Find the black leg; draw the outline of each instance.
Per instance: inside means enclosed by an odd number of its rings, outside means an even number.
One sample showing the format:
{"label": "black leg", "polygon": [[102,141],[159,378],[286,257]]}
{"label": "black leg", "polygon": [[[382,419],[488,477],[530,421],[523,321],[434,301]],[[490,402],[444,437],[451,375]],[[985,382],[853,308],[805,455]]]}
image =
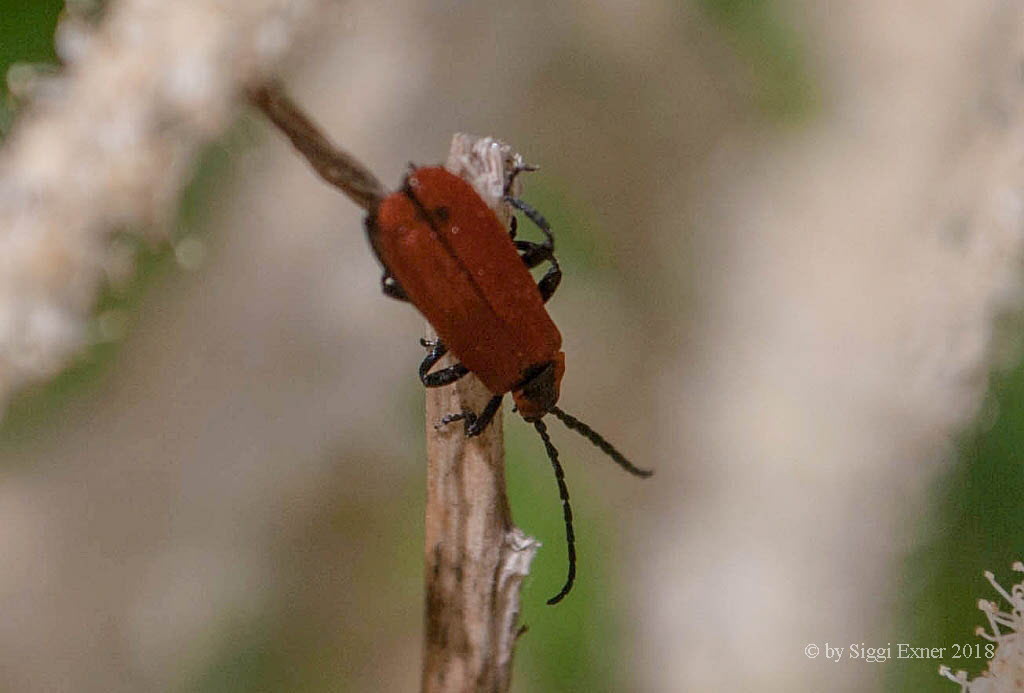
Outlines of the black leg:
{"label": "black leg", "polygon": [[448,349],[440,340],[430,342],[421,339],[421,344],[431,349],[419,367],[419,376],[424,387],[441,387],[456,382],[470,371],[462,364],[458,363],[435,372],[429,372],[432,367],[447,353]]}
{"label": "black leg", "polygon": [[420,341],[421,346],[428,349],[428,354],[425,358],[420,367],[420,371],[421,375],[425,373],[445,355],[448,350],[446,345],[439,339],[433,340],[429,340],[421,338]]}
{"label": "black leg", "polygon": [[483,411],[478,415],[466,410],[456,414],[445,415],[439,423],[438,427],[446,425],[461,420],[465,422],[465,437],[474,437],[481,434],[491,422],[500,408],[503,396],[497,395],[489,400]]}
{"label": "black leg", "polygon": [[546,261],[551,262],[551,267],[537,284],[545,304],[559,287],[562,276],[560,268],[554,254],[554,238],[549,223],[536,209],[521,200],[506,195],[505,201],[525,214],[542,232],[545,236],[545,240],[542,244],[528,241],[514,241],[515,245],[527,267],[531,269]]}
{"label": "black leg", "polygon": [[552,265],[537,284],[545,304],[557,289],[562,278],[562,273],[559,265],[550,248],[545,245],[526,241],[515,241],[515,246],[521,253],[521,257],[527,268],[532,269],[547,260]]}
{"label": "black leg", "polygon": [[394,299],[408,302],[409,298],[399,283],[390,275],[386,273],[381,277],[381,284],[382,292],[387,296]]}
{"label": "black leg", "polygon": [[562,273],[556,261],[551,257],[552,265],[538,283],[538,286],[544,303],[546,303],[556,291],[562,278]]}
{"label": "black leg", "polygon": [[529,241],[515,240],[514,244],[522,260],[528,269],[533,269],[545,261],[553,259],[553,254],[551,249],[544,244]]}
{"label": "black leg", "polygon": [[503,199],[515,208],[523,212],[544,234],[546,238],[545,246],[553,252],[554,248],[554,238],[549,224],[545,218],[532,206],[517,198],[507,196]]}

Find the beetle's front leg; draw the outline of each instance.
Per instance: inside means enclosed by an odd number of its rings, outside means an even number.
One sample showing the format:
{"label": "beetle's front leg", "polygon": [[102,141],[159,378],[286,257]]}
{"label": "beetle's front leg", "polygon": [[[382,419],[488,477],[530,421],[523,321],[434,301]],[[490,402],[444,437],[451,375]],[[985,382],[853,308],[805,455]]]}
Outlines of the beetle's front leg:
{"label": "beetle's front leg", "polygon": [[465,421],[465,437],[475,437],[481,434],[492,421],[499,410],[503,399],[503,395],[496,395],[489,400],[483,411],[478,415],[468,410],[455,414],[445,415],[435,427],[439,428],[459,420]]}

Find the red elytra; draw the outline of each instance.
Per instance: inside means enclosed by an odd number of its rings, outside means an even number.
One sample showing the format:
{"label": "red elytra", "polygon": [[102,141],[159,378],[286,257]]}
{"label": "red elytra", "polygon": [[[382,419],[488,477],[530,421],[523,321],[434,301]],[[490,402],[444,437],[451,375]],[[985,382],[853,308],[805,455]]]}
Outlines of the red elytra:
{"label": "red elytra", "polygon": [[[551,412],[569,428],[583,435],[629,473],[646,478],[653,472],[636,467],[595,431],[557,406],[564,365],[561,336],[544,305],[558,286],[562,274],[553,254],[553,238],[546,221],[536,210],[519,200],[506,196],[503,201],[525,213],[547,236],[546,244],[514,240],[514,227],[508,229],[468,182],[438,166],[412,169],[400,190],[384,198],[366,219],[369,241],[385,269],[382,286],[387,295],[411,302],[428,320],[439,336],[420,368],[420,378],[428,388],[450,384],[472,371],[494,395],[480,416],[470,411],[445,417],[441,424],[465,419],[467,436],[478,435],[493,418],[505,393],[511,392],[518,412],[538,430],[554,470],[563,506],[569,568],[565,585],[547,604],[557,604],[573,587],[576,559],[572,513],[563,470],[542,418]],[[431,368],[449,349],[461,363],[430,373]],[[547,261],[552,267],[537,285],[529,269]]]}
{"label": "red elytra", "polygon": [[[433,326],[443,344],[495,395],[512,392],[520,414],[529,421],[542,417],[557,402],[559,386],[564,369],[561,335],[547,311],[537,285],[518,253],[508,230],[467,181],[439,167],[423,167],[411,172],[403,189],[383,199],[369,227],[372,244],[382,262],[408,298]],[[539,401],[523,390],[524,380],[553,363],[553,391]]]}

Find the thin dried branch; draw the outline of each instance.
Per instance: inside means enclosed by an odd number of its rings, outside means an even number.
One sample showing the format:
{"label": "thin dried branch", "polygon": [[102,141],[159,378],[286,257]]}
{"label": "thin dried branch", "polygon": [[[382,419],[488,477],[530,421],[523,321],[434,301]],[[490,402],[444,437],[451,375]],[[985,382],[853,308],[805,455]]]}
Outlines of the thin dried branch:
{"label": "thin dried branch", "polygon": [[[426,568],[426,628],[422,690],[426,693],[466,693],[474,691],[508,691],[520,604],[520,589],[539,544],[513,525],[505,488],[503,434],[501,411],[480,436],[466,439],[460,426],[435,427],[444,416],[465,410],[480,411],[493,395],[471,373],[451,387],[428,389],[426,413],[428,465],[425,550]],[[521,160],[508,146],[492,139],[455,135],[446,167],[469,181],[499,215],[507,220],[508,210],[501,200],[507,173]]]}
{"label": "thin dried branch", "polygon": [[97,29],[66,23],[58,30],[58,49],[70,65],[58,85],[23,114],[0,154],[0,402],[20,385],[58,373],[86,341],[88,317],[105,277],[111,231],[158,226],[169,220],[198,150],[230,125],[242,86],[266,78],[288,54],[297,37],[323,16],[328,0],[191,0],[180,2],[125,0],[111,5],[108,17]]}
{"label": "thin dried branch", "polygon": [[257,107],[284,133],[324,180],[338,188],[367,212],[374,209],[388,192],[370,171],[349,154],[333,145],[311,120],[292,102],[281,85],[275,82],[269,82],[248,90],[250,101]]}

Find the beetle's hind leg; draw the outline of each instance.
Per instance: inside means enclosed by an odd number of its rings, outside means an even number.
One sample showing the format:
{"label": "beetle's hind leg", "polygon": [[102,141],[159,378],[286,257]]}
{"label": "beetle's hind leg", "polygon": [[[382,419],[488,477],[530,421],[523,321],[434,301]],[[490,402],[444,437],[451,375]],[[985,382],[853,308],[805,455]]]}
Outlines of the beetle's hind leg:
{"label": "beetle's hind leg", "polygon": [[470,371],[462,364],[458,363],[434,372],[430,372],[431,368],[447,353],[448,349],[440,340],[429,341],[421,339],[421,344],[431,350],[421,363],[419,369],[419,376],[424,387],[441,387],[456,382]]}
{"label": "beetle's hind leg", "polygon": [[499,410],[503,399],[503,395],[495,395],[488,402],[484,409],[479,415],[467,410],[454,414],[445,415],[437,425],[438,428],[460,420],[465,422],[465,437],[474,437],[480,435],[492,421]]}

